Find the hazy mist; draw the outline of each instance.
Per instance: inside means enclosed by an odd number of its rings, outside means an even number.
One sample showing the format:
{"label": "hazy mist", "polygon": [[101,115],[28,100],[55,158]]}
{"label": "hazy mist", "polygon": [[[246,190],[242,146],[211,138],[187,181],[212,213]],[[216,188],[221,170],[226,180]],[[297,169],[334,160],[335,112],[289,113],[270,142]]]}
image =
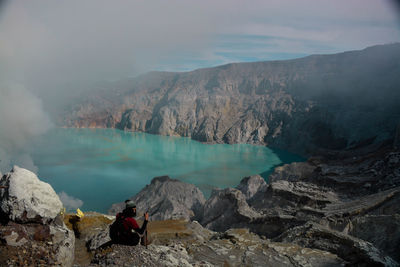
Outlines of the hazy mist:
{"label": "hazy mist", "polygon": [[16,84],[10,84],[0,83],[0,125],[1,129],[0,134],[0,171],[4,172],[9,170],[15,164],[26,168],[32,171],[36,172],[37,168],[30,157],[30,153],[26,146],[30,139],[45,132],[51,127],[51,123],[49,117],[43,110],[41,100],[28,91],[23,86]]}
{"label": "hazy mist", "polygon": [[4,172],[9,170],[14,163],[33,171],[37,170],[24,147],[31,137],[45,132],[50,126],[50,120],[46,112],[53,114],[82,92],[92,88],[92,84],[97,81],[112,80],[136,75],[155,67],[158,60],[169,57],[182,50],[199,49],[208,39],[209,29],[214,24],[202,14],[204,7],[188,2],[179,2],[179,12],[174,1],[155,1],[150,4],[144,1],[70,1],[7,1],[2,3],[0,15],[0,151],[0,171]]}
{"label": "hazy mist", "polygon": [[[37,170],[24,147],[31,137],[41,134],[51,127],[50,117],[58,112],[73,99],[93,87],[93,83],[127,78],[151,70],[174,68],[180,69],[182,60],[187,57],[194,61],[226,63],[236,59],[225,55],[231,53],[239,54],[251,49],[245,45],[243,50],[226,44],[217,46],[218,40],[227,35],[236,36],[261,36],[272,43],[256,43],[262,49],[253,51],[256,56],[265,53],[277,54],[284,52],[309,54],[359,49],[379,43],[399,41],[399,28],[392,27],[395,17],[391,1],[382,2],[370,0],[334,1],[321,0],[299,1],[219,1],[126,1],[80,0],[56,1],[52,0],[24,1],[0,1],[0,171],[5,172],[15,163],[34,171]],[[198,66],[192,62],[188,66]]]}

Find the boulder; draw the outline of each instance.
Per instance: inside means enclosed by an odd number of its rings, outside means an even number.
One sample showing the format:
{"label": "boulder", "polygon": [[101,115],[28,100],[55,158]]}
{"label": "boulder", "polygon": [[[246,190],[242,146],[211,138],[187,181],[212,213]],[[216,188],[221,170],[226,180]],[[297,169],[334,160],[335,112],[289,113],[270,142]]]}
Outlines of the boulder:
{"label": "boulder", "polygon": [[28,170],[14,166],[11,172],[7,173],[0,179],[0,184],[6,188],[0,189],[0,205],[1,213],[5,215],[10,220],[21,223],[34,222],[46,223],[52,221],[59,213],[62,209],[63,205],[58,196],[51,186],[47,183],[40,181],[34,173]]}
{"label": "boulder", "polygon": [[[152,220],[183,219],[188,220],[192,218],[196,218],[200,213],[205,200],[203,193],[194,185],[182,182],[178,180],[169,178],[168,176],[162,176],[153,178],[150,185],[148,185],[136,195],[130,199],[134,201],[137,206],[138,214],[148,211]],[[112,206],[108,213],[114,215],[118,212],[122,211],[125,206],[124,202],[111,205]]]}
{"label": "boulder", "polygon": [[51,238],[50,245],[53,245],[51,250],[55,251],[55,256],[56,262],[63,266],[72,266],[74,261],[74,251],[75,239],[74,232],[70,230],[63,224],[61,225],[54,225],[50,226],[50,232]]}
{"label": "boulder", "polygon": [[2,217],[2,223],[0,226],[0,240],[4,241],[0,247],[0,266],[72,266],[74,258],[75,237],[73,231],[69,230],[63,222],[63,217],[60,213],[62,208],[62,204],[58,196],[50,185],[39,180],[35,174],[25,169],[14,166],[13,170],[2,177],[0,183],[4,188],[0,189],[0,214]]}
{"label": "boulder", "polygon": [[242,192],[237,189],[228,188],[221,190],[213,190],[210,197],[204,205],[202,215],[201,224],[206,227],[215,231],[224,231],[230,228],[237,227],[246,227],[254,220],[262,216],[254,210],[247,204],[246,199]]}
{"label": "boulder", "polygon": [[307,179],[312,175],[316,168],[316,166],[315,166],[309,162],[293,162],[295,163],[287,164],[282,165],[284,166],[279,166],[274,169],[274,171],[268,178],[269,183],[270,183],[281,180],[294,181],[301,181]]}
{"label": "boulder", "polygon": [[107,243],[111,241],[111,239],[109,235],[109,227],[107,227],[103,229],[91,235],[90,235],[85,238],[86,244],[87,249],[91,251],[98,249],[98,248]]}
{"label": "boulder", "polygon": [[253,175],[255,176],[246,177],[242,179],[240,183],[236,188],[242,192],[247,200],[253,197],[260,189],[261,188],[266,186],[266,182],[265,181],[262,177],[258,175]]}

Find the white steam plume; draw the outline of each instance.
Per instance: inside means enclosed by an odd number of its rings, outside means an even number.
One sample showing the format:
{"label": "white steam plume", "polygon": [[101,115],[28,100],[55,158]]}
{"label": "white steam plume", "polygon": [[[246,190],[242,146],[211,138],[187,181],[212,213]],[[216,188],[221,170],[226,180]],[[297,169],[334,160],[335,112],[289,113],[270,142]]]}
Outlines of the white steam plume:
{"label": "white steam plume", "polygon": [[37,168],[34,164],[29,152],[27,145],[31,138],[44,133],[48,130],[51,125],[50,120],[43,110],[42,105],[40,100],[21,85],[12,84],[0,84],[0,172],[8,172],[14,164],[21,166],[37,173]]}
{"label": "white steam plume", "polygon": [[77,198],[73,197],[69,195],[63,191],[61,191],[58,195],[60,199],[67,211],[75,210],[75,209],[79,208],[83,205],[83,201]]}

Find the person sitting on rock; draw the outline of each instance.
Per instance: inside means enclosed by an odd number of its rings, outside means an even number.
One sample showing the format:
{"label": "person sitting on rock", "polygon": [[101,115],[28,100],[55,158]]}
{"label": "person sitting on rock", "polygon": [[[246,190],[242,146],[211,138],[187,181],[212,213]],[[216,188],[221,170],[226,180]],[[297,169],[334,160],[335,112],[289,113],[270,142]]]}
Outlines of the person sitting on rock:
{"label": "person sitting on rock", "polygon": [[124,210],[116,215],[116,221],[111,225],[110,230],[110,236],[114,244],[115,243],[127,245],[135,245],[139,244],[140,239],[142,239],[141,245],[147,245],[147,226],[149,218],[149,214],[146,212],[144,215],[144,221],[141,228],[139,226],[134,217],[136,217],[136,206],[132,200],[125,201],[126,206]]}

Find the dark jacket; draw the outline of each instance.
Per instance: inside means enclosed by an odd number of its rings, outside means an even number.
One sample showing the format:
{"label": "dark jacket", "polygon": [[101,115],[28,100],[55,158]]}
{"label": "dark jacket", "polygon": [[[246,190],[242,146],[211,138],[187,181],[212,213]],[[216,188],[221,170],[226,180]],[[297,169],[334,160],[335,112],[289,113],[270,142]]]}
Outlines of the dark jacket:
{"label": "dark jacket", "polygon": [[145,231],[147,226],[148,221],[146,219],[143,223],[142,227],[140,228],[138,224],[134,218],[130,216],[126,216],[126,212],[122,212],[117,214],[117,219],[123,220],[123,224],[124,232],[120,237],[118,241],[118,243],[129,245],[137,245],[139,242],[141,237]]}

